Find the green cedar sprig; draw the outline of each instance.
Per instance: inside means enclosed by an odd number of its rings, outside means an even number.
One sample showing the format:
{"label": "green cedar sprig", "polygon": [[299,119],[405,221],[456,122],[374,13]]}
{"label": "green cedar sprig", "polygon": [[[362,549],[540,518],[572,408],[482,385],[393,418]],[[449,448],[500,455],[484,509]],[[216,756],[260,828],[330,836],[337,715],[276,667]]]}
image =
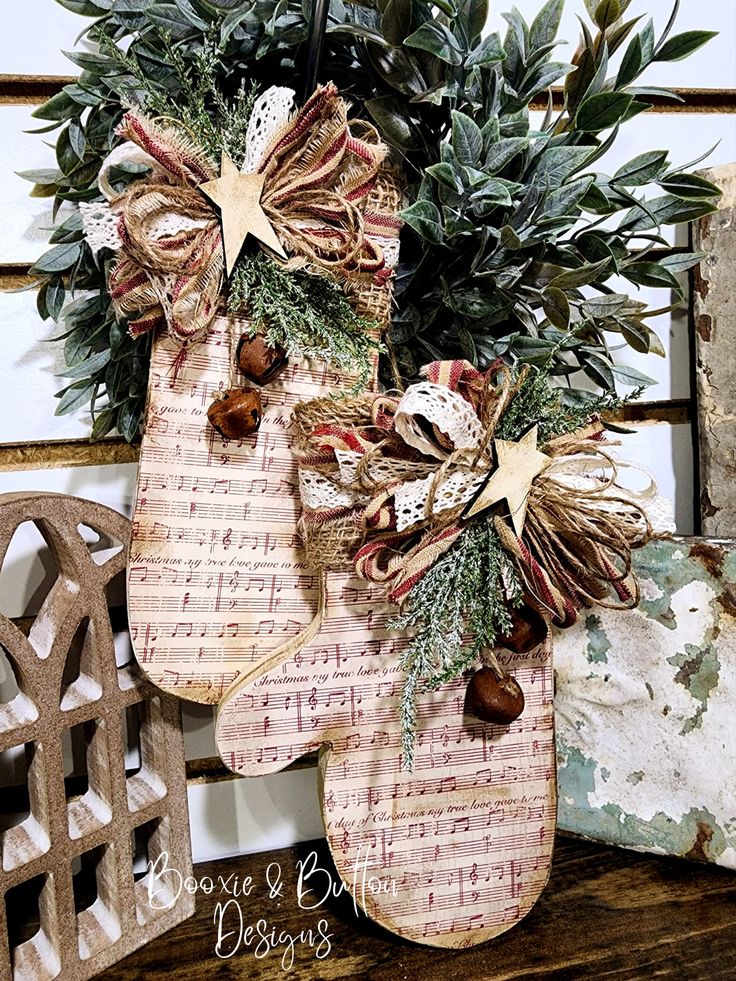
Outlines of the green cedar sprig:
{"label": "green cedar sprig", "polygon": [[415,631],[409,647],[401,654],[400,663],[405,672],[400,708],[404,769],[412,769],[418,697],[422,688],[435,689],[476,665],[483,649],[493,647],[497,637],[511,630],[510,608],[520,603],[522,591],[518,576],[501,544],[491,518],[483,517],[468,524],[446,555],[439,559],[411,591],[406,608],[388,624],[391,629]]}
{"label": "green cedar sprig", "polygon": [[371,379],[375,353],[383,348],[372,335],[378,330],[375,323],[356,314],[340,286],[331,280],[301,272],[289,272],[259,251],[242,256],[235,269],[228,290],[228,311],[234,315],[246,311],[252,321],[251,334],[263,332],[270,345],[283,347],[290,356],[323,359],[349,375],[358,375],[349,391],[364,391]]}

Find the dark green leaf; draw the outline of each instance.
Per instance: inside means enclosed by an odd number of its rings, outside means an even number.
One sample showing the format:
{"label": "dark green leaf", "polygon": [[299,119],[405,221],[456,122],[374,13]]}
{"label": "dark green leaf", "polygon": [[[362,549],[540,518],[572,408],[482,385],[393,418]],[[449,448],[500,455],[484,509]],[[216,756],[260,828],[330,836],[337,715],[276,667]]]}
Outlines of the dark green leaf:
{"label": "dark green leaf", "polygon": [[522,248],[523,244],[515,230],[510,225],[506,225],[502,227],[500,234],[500,241],[502,246],[507,249],[517,250]]}
{"label": "dark green leaf", "polygon": [[637,97],[644,96],[655,96],[659,98],[669,99],[676,102],[684,103],[685,99],[677,93],[669,89],[653,86],[628,86],[627,92]]}
{"label": "dark green leaf", "polygon": [[569,177],[584,167],[592,152],[590,147],[553,146],[545,149],[539,158],[533,173],[535,182],[546,180],[553,188],[560,185]]}
{"label": "dark green leaf", "polygon": [[431,176],[439,183],[452,190],[458,193],[462,192],[463,186],[458,174],[450,163],[438,163],[427,168],[426,172]]}
{"label": "dark green leaf", "polygon": [[682,33],[671,38],[657,51],[654,60],[660,62],[678,61],[687,57],[719,34],[718,32],[699,30],[695,30]]}
{"label": "dark green leaf", "polygon": [[73,331],[67,338],[64,347],[65,364],[69,368],[73,369],[82,361],[86,358],[90,351],[91,344],[90,339],[91,331],[83,328]]}
{"label": "dark green leaf", "polygon": [[667,256],[659,260],[659,264],[673,274],[681,273],[688,270],[696,265],[705,258],[705,253],[678,253],[678,254]]}
{"label": "dark green leaf", "polygon": [[429,21],[421,25],[418,29],[405,39],[404,44],[408,47],[420,49],[434,55],[442,61],[454,65],[459,65],[463,62],[464,50],[460,42],[448,28],[439,22]]}
{"label": "dark green leaf", "polygon": [[73,367],[65,368],[63,373],[65,377],[74,378],[83,378],[91,376],[105,366],[110,360],[111,354],[109,349],[91,355],[90,357]]}
{"label": "dark green leaf", "polygon": [[626,114],[633,102],[633,97],[622,92],[601,92],[585,100],[580,107],[576,119],[576,124],[579,129],[585,132],[598,132],[616,125]]}
{"label": "dark green leaf", "polygon": [[648,354],[650,349],[650,331],[641,321],[630,318],[617,316],[616,321],[619,325],[624,338],[632,349],[639,353]]}
{"label": "dark green leaf", "polygon": [[613,213],[619,209],[617,205],[605,193],[606,189],[599,187],[593,182],[580,203],[582,209],[588,212],[604,215]]}
{"label": "dark green leaf", "polygon": [[721,191],[715,184],[696,174],[676,173],[670,173],[661,178],[658,182],[662,189],[680,198],[688,200],[699,200],[711,198],[717,198],[721,197]]}
{"label": "dark green leaf", "polygon": [[120,74],[120,69],[116,62],[103,55],[92,52],[80,51],[65,51],[61,52],[75,65],[83,70],[98,76],[104,76],[108,74]]}
{"label": "dark green leaf", "polygon": [[59,403],[56,408],[55,415],[60,416],[68,414],[84,404],[90,401],[95,387],[93,382],[87,379],[84,379],[69,386],[61,392],[56,394],[61,397]]}
{"label": "dark green leaf", "polygon": [[65,288],[62,278],[57,276],[51,279],[46,286],[46,306],[49,314],[54,321],[58,321],[61,313],[65,297]]}
{"label": "dark green leaf", "polygon": [[593,176],[580,178],[562,186],[562,187],[546,196],[543,206],[537,217],[537,221],[564,216],[573,216],[577,213],[579,203],[586,195],[594,180]]}
{"label": "dark green leaf", "polygon": [[115,416],[111,410],[105,409],[97,414],[95,418],[92,430],[91,437],[93,441],[101,438],[108,434],[115,426]]}
{"label": "dark green leaf", "polygon": [[498,141],[491,145],[485,155],[484,164],[484,169],[490,174],[495,174],[502,170],[510,161],[529,145],[529,140],[522,137],[518,137]]}
{"label": "dark green leaf", "polygon": [[452,145],[455,156],[460,163],[467,166],[473,166],[479,163],[483,147],[483,140],[480,128],[470,117],[452,109]]}
{"label": "dark green leaf", "polygon": [[381,27],[386,40],[393,45],[400,45],[404,40],[410,30],[412,18],[412,0],[388,0],[383,9],[381,20]]}
{"label": "dark green leaf", "polygon": [[610,265],[610,259],[604,259],[599,262],[590,264],[586,264],[575,269],[571,269],[557,276],[551,281],[549,285],[561,289],[570,289],[580,287],[596,281],[599,275]]}
{"label": "dark green leaf", "polygon": [[622,269],[622,273],[629,281],[640,285],[658,288],[669,288],[682,295],[682,286],[669,270],[655,262],[639,262],[627,265]]}
{"label": "dark green leaf", "polygon": [[570,306],[566,294],[560,289],[553,287],[549,287],[542,293],[542,301],[544,312],[551,323],[560,330],[565,331],[568,329],[570,321]]}
{"label": "dark green leaf", "polygon": [[594,354],[586,354],[581,360],[582,368],[586,375],[599,385],[606,390],[611,390],[615,389],[615,385],[610,362],[601,356]]}
{"label": "dark green leaf", "polygon": [[385,96],[368,100],[365,104],[366,108],[376,123],[381,133],[388,142],[403,149],[410,149],[417,146],[417,138],[412,126],[408,121],[399,101],[390,96]]}
{"label": "dark green leaf", "polygon": [[632,387],[647,387],[656,384],[655,380],[634,368],[628,366],[612,364],[611,371],[615,379],[627,386]]}
{"label": "dark green leaf", "polygon": [[643,186],[655,180],[667,165],[667,151],[650,151],[634,158],[618,170],[611,179],[614,184],[621,184],[627,187]]}
{"label": "dark green leaf", "polygon": [[36,170],[17,171],[16,175],[29,182],[39,185],[54,185],[59,177],[59,172],[55,169],[34,169]]}
{"label": "dark green leaf", "polygon": [[56,0],[60,5],[74,13],[85,16],[96,17],[102,17],[106,12],[103,8],[94,3],[89,0]]}
{"label": "dark green leaf", "polygon": [[82,160],[85,154],[86,142],[84,132],[79,119],[75,118],[70,121],[68,129],[68,133],[70,145],[78,160]]}
{"label": "dark green leaf", "polygon": [[477,66],[487,65],[501,61],[505,56],[505,52],[497,34],[490,34],[484,38],[480,44],[471,50],[465,60],[465,68],[471,68]]}
{"label": "dark green leaf", "polygon": [[50,237],[49,241],[54,244],[79,241],[84,237],[82,215],[78,210],[74,210],[61,224],[56,227]]}
{"label": "dark green leaf", "polygon": [[479,37],[485,25],[488,18],[489,6],[489,0],[464,0],[460,5],[459,15],[463,23],[467,37],[472,41]]}
{"label": "dark green leaf", "polygon": [[642,51],[642,62],[644,67],[648,66],[654,57],[655,43],[655,38],[654,21],[649,19],[639,35]]}
{"label": "dark green leaf", "polygon": [[132,442],[138,432],[140,421],[140,407],[137,400],[128,400],[122,406],[118,414],[117,423],[117,428],[120,433],[128,442]]}
{"label": "dark green leaf", "polygon": [[528,102],[545,89],[552,85],[573,70],[574,66],[566,63],[551,62],[541,66],[536,70],[532,72],[523,80],[523,84],[519,91],[519,97]]}
{"label": "dark green leaf", "polygon": [[555,41],[557,36],[564,7],[564,0],[548,0],[540,10],[531,25],[529,47],[532,52]]}
{"label": "dark green leaf", "polygon": [[624,294],[611,294],[587,299],[583,304],[580,311],[586,316],[598,319],[607,317],[621,310],[626,304],[628,300],[628,296]]}
{"label": "dark green leaf", "polygon": [[675,224],[692,221],[714,212],[717,208],[709,202],[684,201],[680,198],[670,195],[666,195],[646,202],[644,207],[633,207],[623,218],[620,227],[621,231],[636,232],[647,231],[660,225]]}
{"label": "dark green leaf", "polygon": [[613,56],[623,43],[641,18],[642,14],[616,27],[611,28],[607,33],[607,43],[609,51],[609,56]]}
{"label": "dark green leaf", "polygon": [[440,212],[432,202],[424,200],[416,202],[401,212],[400,216],[404,222],[412,228],[423,238],[435,244],[441,243],[443,238]]}
{"label": "dark green leaf", "polygon": [[601,31],[605,31],[618,20],[622,12],[619,0],[600,0],[595,10],[594,17],[594,21]]}
{"label": "dark green leaf", "polygon": [[82,247],[81,242],[74,242],[55,246],[38,259],[31,270],[31,274],[42,273],[56,273],[70,269],[80,256]]}

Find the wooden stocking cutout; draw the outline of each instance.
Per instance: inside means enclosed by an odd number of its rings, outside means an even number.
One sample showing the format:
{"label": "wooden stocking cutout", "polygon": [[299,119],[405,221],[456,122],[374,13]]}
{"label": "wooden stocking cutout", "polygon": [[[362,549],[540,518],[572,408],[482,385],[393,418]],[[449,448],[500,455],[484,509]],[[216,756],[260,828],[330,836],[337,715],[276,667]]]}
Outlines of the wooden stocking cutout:
{"label": "wooden stocking cutout", "polygon": [[466,680],[459,679],[436,692],[419,696],[416,756],[413,773],[402,772],[399,700],[403,677],[397,656],[409,640],[385,628],[392,610],[381,601],[379,589],[347,575],[329,575],[327,611],[319,636],[302,650],[268,669],[256,666],[240,680],[237,693],[222,703],[217,718],[218,748],[225,763],[238,774],[257,775],[277,771],[310,750],[320,749],[320,794],[326,834],[339,874],[369,917],[407,939],[443,947],[466,947],[488,940],[513,926],[530,910],[549,878],[556,814],[551,648],[548,644],[524,656],[498,651],[499,660],[516,676],[526,695],[526,710],[509,728],[484,724],[463,714]]}

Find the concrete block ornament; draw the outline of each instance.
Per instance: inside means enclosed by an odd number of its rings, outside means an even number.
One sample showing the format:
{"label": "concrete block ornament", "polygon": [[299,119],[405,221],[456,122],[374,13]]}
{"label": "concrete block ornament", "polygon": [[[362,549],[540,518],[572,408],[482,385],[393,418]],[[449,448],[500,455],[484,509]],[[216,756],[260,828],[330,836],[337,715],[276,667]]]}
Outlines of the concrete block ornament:
{"label": "concrete block ornament", "polygon": [[[315,5],[311,26],[299,1],[225,13],[195,2],[196,19],[174,10],[170,30],[162,33],[144,2],[129,0],[125,12],[99,9],[95,76],[105,80],[83,125],[73,85],[38,113],[66,125],[59,140],[59,197],[80,202],[70,250],[41,257],[42,307],[56,315],[69,283],[99,292],[64,313],[75,349],[85,352],[61,398],[61,412],[107,391],[107,405],[96,407],[95,433],[143,434],[129,573],[130,613],[141,667],[165,692],[218,705],[218,742],[224,760],[238,773],[265,773],[320,747],[324,820],[337,867],[350,886],[357,862],[368,861],[379,887],[358,897],[373,918],[405,937],[440,946],[469,946],[505,931],[530,909],[548,878],[555,810],[550,623],[568,627],[588,606],[634,607],[639,597],[631,552],[672,521],[652,482],[631,490],[627,469],[609,456],[603,414],[618,405],[617,381],[641,391],[649,379],[613,361],[605,337],[612,330],[639,349],[659,350],[645,305],[605,285],[615,273],[637,284],[678,286],[666,266],[637,257],[642,233],[659,242],[657,226],[712,212],[719,191],[705,180],[695,201],[664,153],[643,154],[609,177],[591,171],[627,119],[648,108],[636,81],[651,63],[683,57],[709,39],[709,32],[661,33],[622,18],[629,2],[595,5],[572,65],[551,60],[562,0],[547,0],[530,26],[514,9],[506,38],[483,36],[487,4],[429,4]],[[564,79],[565,107],[531,131],[527,108]],[[303,99],[304,40],[315,27],[331,51],[329,80],[310,48]],[[601,391],[597,395],[557,385],[579,368]],[[83,181],[67,157],[79,142],[89,173]],[[658,184],[665,196],[638,200],[638,188]],[[606,231],[598,216],[620,213],[616,232]],[[167,67],[166,80],[145,68],[151,56]],[[621,68],[607,79],[609,59],[621,49]]]}

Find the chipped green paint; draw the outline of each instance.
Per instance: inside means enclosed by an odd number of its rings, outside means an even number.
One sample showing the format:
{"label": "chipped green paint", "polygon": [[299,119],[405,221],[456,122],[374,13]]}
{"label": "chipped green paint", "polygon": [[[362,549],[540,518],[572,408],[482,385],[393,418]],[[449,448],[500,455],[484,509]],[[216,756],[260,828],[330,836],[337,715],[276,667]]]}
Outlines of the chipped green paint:
{"label": "chipped green paint", "polygon": [[[719,543],[700,543],[688,550],[688,545],[683,541],[663,541],[651,543],[637,555],[635,564],[640,581],[648,579],[655,581],[661,592],[660,596],[653,598],[644,597],[640,603],[640,610],[670,629],[675,631],[677,624],[670,604],[672,595],[693,582],[701,582],[711,586],[716,594],[714,602],[727,609],[732,592],[728,587],[736,583],[736,551]],[[736,613],[736,608],[726,612]]]}
{"label": "chipped green paint", "polygon": [[683,736],[702,724],[702,715],[707,711],[709,695],[717,688],[720,674],[720,663],[716,652],[711,644],[700,648],[686,643],[684,653],[680,652],[667,659],[668,663],[680,669],[674,677],[675,681],[685,687],[700,704],[693,716],[685,722],[682,731]]}
{"label": "chipped green paint", "polygon": [[642,588],[642,601],[637,611],[620,612],[601,609],[555,637],[559,802],[558,825],[565,830],[618,845],[714,862],[736,869],[736,799],[728,775],[736,774],[736,550],[736,542],[679,539],[653,542],[636,554],[634,566]]}
{"label": "chipped green paint", "polygon": [[[558,815],[558,825],[586,837],[604,840],[617,846],[657,851],[703,861],[716,862],[730,844],[715,815],[706,808],[693,807],[678,821],[660,810],[648,819],[624,811],[619,805],[612,802],[598,807],[591,807],[588,798],[595,788],[595,775],[598,769],[595,760],[585,756],[577,749],[566,746],[558,741],[558,765],[561,769]],[[645,776],[642,771],[629,776],[638,778],[630,782],[641,783]]]}
{"label": "chipped green paint", "polygon": [[584,622],[588,637],[588,642],[586,654],[587,658],[590,663],[606,663],[608,659],[607,654],[611,646],[609,641],[601,627],[601,621],[599,617],[594,614],[589,614]]}

